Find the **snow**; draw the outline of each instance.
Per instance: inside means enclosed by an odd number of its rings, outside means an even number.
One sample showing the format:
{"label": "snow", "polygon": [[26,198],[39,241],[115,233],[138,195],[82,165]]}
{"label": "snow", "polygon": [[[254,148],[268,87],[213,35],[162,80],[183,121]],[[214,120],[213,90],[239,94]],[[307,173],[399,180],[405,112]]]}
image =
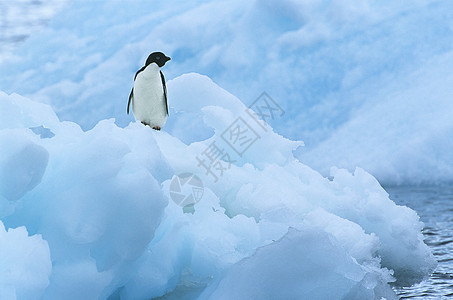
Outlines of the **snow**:
{"label": "snow", "polygon": [[0,46],[0,60],[7,59],[8,55],[24,41],[28,36],[37,32],[45,26],[49,20],[69,2],[66,0],[50,0],[46,1],[26,0],[19,0],[15,1],[0,1],[0,37],[1,41]]}
{"label": "snow", "polygon": [[[437,263],[422,238],[423,225],[415,211],[394,203],[380,184],[448,182],[452,176],[452,101],[452,2],[416,0],[410,3],[359,1],[212,1],[187,1],[183,3],[75,1],[51,21],[46,29],[28,39],[18,51],[0,59],[0,299],[148,299],[164,296],[168,299],[231,299],[270,298],[283,299],[397,299],[390,284],[409,285],[422,280],[433,271]],[[125,111],[134,75],[151,51],[162,51],[173,59],[162,69],[167,78],[170,117],[160,133],[135,122]],[[204,184],[203,197],[192,207],[179,207],[171,198],[172,181],[180,173],[196,174]],[[278,106],[277,113],[265,123],[249,108],[264,91]]]}
{"label": "snow", "polygon": [[[422,224],[414,210],[394,204],[373,176],[358,167],[353,173],[343,169],[333,168],[330,180],[293,158],[292,151],[304,143],[283,138],[269,126],[263,128],[240,100],[221,88],[206,76],[190,72],[168,82],[168,87],[175,112],[169,132],[157,132],[134,121],[124,128],[116,126],[113,119],[100,121],[92,130],[84,131],[76,123],[59,120],[50,107],[16,94],[0,93],[0,108],[7,109],[11,122],[3,122],[0,130],[1,154],[0,174],[5,174],[0,191],[3,224],[9,231],[26,230],[31,236],[24,235],[21,245],[31,238],[49,246],[46,259],[52,261],[51,272],[36,274],[37,289],[44,299],[113,299],[147,299],[165,295],[171,298],[211,299],[268,295],[279,298],[332,298],[371,299],[378,298],[397,299],[388,283],[408,285],[421,280],[434,270],[436,263],[421,234]],[[171,200],[170,184],[174,176],[184,172],[196,174],[204,184],[203,198],[190,210],[184,209]],[[222,135],[239,117],[259,134],[259,138],[240,155],[233,150]],[[217,162],[227,167],[221,171],[205,169],[199,160],[213,143],[230,156]],[[187,116],[199,115],[203,134],[186,130]],[[0,262],[6,260],[4,249],[18,246],[7,240],[0,244]],[[0,291],[21,299],[28,299],[8,286]],[[22,274],[35,269],[16,270]],[[176,135],[186,136],[185,143]],[[46,262],[43,258],[29,260]]]}

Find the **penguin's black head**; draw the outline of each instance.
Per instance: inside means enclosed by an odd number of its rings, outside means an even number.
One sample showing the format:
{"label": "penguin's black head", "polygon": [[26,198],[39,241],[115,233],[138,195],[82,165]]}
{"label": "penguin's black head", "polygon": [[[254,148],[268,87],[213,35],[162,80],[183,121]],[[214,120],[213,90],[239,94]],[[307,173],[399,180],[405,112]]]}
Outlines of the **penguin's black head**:
{"label": "penguin's black head", "polygon": [[172,58],[166,56],[166,55],[161,52],[154,52],[150,54],[146,62],[145,66],[147,66],[152,63],[156,63],[159,67],[163,67],[167,61],[168,61]]}

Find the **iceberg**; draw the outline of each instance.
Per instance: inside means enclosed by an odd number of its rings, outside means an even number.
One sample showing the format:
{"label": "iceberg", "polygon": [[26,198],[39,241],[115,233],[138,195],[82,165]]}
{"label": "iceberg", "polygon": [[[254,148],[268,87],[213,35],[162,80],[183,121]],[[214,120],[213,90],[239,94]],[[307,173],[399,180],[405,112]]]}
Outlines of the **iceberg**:
{"label": "iceberg", "polygon": [[[134,74],[152,51],[164,51],[174,59],[165,68],[166,79],[195,71],[207,75],[220,85],[249,104],[263,90],[275,97],[286,111],[285,117],[271,123],[278,133],[294,140],[305,140],[306,146],[298,149],[296,157],[327,177],[331,166],[346,168],[352,173],[357,165],[373,174],[381,183],[392,184],[436,183],[451,180],[453,174],[451,148],[452,121],[450,116],[452,92],[451,87],[453,20],[451,14],[453,1],[417,1],[402,3],[389,0],[377,2],[366,0],[323,1],[317,0],[302,2],[288,0],[222,1],[188,1],[181,3],[156,2],[151,5],[145,0],[136,0],[131,3],[75,0],[51,20],[48,26],[25,42],[21,48],[7,57],[0,57],[0,89],[8,93],[16,93],[52,106],[61,120],[77,122],[84,130],[92,129],[99,121],[113,117],[119,126],[126,127],[133,118],[124,114],[124,99],[128,98]],[[199,129],[199,138],[204,138],[209,133],[198,123],[190,124]]]}
{"label": "iceberg", "polygon": [[[354,172],[333,167],[327,178],[296,159],[292,152],[304,144],[279,135],[236,97],[220,87],[209,77],[195,73],[188,73],[168,81],[168,89],[173,111],[164,130],[158,133],[134,121],[123,128],[116,125],[114,119],[104,119],[85,132],[77,123],[60,120],[50,106],[19,95],[0,92],[0,209],[0,294],[15,299],[30,299],[29,295],[44,299],[150,299],[164,296],[169,299],[248,299],[268,297],[275,298],[346,299],[397,299],[390,284],[409,285],[420,281],[434,270],[436,262],[421,233],[422,224],[414,210],[395,204],[373,176],[358,167]],[[189,206],[181,207],[172,198],[172,181],[183,173],[195,174],[202,183],[203,194]]]}

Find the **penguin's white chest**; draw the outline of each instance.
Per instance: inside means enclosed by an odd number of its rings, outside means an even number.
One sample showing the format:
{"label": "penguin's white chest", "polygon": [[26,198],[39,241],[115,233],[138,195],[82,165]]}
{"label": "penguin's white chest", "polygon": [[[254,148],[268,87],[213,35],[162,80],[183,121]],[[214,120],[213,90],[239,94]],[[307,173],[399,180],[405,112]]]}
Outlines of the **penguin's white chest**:
{"label": "penguin's white chest", "polygon": [[167,118],[166,105],[164,95],[164,89],[160,74],[160,70],[156,63],[152,63],[146,67],[146,69],[139,73],[136,78],[134,83],[132,107],[133,112],[136,120],[149,124],[151,127],[156,126],[162,127],[165,123]]}

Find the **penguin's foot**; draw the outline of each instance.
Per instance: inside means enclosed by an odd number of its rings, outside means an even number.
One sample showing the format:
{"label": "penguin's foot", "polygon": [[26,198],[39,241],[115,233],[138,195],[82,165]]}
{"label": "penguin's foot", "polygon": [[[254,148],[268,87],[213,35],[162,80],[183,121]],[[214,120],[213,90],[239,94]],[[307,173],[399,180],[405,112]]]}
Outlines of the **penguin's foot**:
{"label": "penguin's foot", "polygon": [[152,127],[152,129],[159,131],[161,130],[161,127],[156,125],[157,126],[152,126],[148,123],[144,121],[141,121],[142,124],[146,126]]}

